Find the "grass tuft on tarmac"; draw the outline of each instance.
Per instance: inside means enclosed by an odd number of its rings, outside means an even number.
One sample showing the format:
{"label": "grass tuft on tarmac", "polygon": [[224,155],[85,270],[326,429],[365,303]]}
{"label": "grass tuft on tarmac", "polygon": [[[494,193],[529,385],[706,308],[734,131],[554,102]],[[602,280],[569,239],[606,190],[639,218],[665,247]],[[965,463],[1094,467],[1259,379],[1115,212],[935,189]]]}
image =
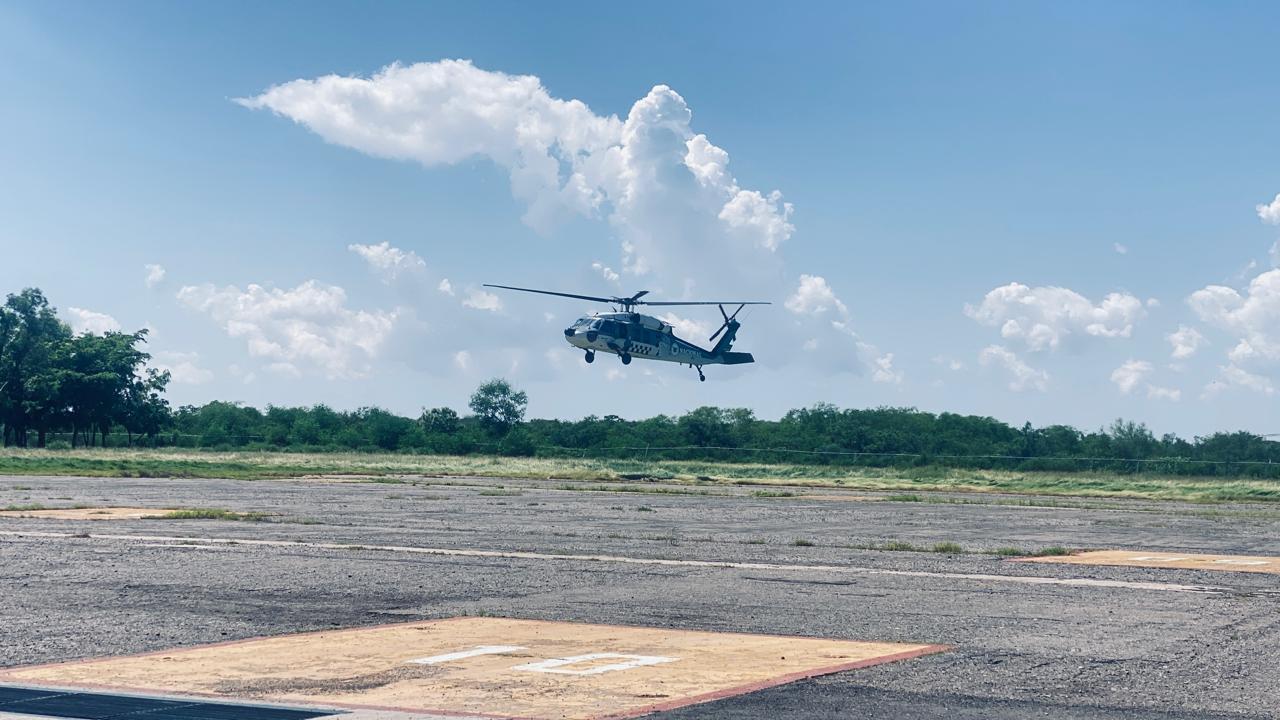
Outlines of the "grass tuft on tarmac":
{"label": "grass tuft on tarmac", "polygon": [[258,522],[266,520],[269,516],[266,512],[253,512],[241,513],[219,508],[191,508],[187,509],[175,510],[155,518],[159,520],[224,520]]}

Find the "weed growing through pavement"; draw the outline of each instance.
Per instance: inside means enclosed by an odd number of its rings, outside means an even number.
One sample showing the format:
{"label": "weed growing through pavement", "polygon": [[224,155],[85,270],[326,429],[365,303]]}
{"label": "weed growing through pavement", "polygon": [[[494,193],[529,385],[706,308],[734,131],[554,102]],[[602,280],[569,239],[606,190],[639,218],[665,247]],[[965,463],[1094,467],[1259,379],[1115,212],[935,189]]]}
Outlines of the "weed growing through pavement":
{"label": "weed growing through pavement", "polygon": [[218,508],[192,508],[172,511],[163,515],[157,516],[156,519],[169,520],[221,520],[259,522],[264,521],[269,517],[269,513],[259,512],[253,512],[241,513]]}

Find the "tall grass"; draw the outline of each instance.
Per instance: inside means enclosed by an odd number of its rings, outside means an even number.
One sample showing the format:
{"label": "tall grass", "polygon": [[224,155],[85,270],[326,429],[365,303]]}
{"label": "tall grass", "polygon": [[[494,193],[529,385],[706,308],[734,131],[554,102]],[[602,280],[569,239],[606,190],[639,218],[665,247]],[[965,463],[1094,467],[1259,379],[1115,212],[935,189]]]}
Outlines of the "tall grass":
{"label": "tall grass", "polygon": [[314,478],[393,480],[398,477],[487,477],[627,483],[628,490],[658,482],[666,484],[831,487],[899,493],[899,501],[919,491],[936,491],[1146,499],[1209,503],[1231,501],[1280,502],[1280,482],[1268,480],[1094,473],[1021,472],[933,467],[885,468],[663,460],[627,460],[344,453],[209,452],[174,449],[103,449],[49,450],[0,448],[0,475],[76,475],[106,477],[226,478],[235,479]]}

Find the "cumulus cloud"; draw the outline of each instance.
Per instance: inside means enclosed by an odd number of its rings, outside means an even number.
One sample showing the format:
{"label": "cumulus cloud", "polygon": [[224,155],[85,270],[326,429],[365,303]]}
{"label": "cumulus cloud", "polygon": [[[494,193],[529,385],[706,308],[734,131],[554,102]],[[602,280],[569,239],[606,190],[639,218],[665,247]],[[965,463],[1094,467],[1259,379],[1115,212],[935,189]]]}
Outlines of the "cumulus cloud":
{"label": "cumulus cloud", "polygon": [[1114,251],[1118,254],[1122,255],[1126,255],[1129,249],[1126,245],[1116,242],[1113,246]]}
{"label": "cumulus cloud", "polygon": [[234,286],[217,287],[211,284],[183,287],[176,296],[183,305],[208,315],[231,337],[245,340],[250,355],[276,363],[311,365],[328,378],[358,377],[368,373],[371,361],[376,358],[395,325],[397,317],[395,312],[351,310],[344,289],[310,280],[290,290],[250,285],[244,290]]}
{"label": "cumulus cloud", "polygon": [[449,278],[444,278],[438,283],[437,290],[441,293],[453,297],[455,292]]}
{"label": "cumulus cloud", "polygon": [[1211,285],[1195,292],[1188,298],[1188,303],[1200,319],[1237,334],[1237,342],[1227,355],[1233,365],[1254,362],[1270,364],[1280,361],[1280,268],[1261,273],[1252,279],[1244,295],[1230,287]]}
{"label": "cumulus cloud", "polygon": [[1047,390],[1049,377],[1046,372],[1031,367],[1009,349],[998,345],[991,345],[981,351],[979,355],[979,363],[984,366],[999,366],[1009,373],[1010,377],[1009,388],[1015,391],[1036,390],[1042,392]]}
{"label": "cumulus cloud", "polygon": [[785,300],[784,307],[794,313],[800,315],[818,315],[832,311],[841,316],[848,316],[848,308],[835,294],[824,278],[820,276],[801,274],[797,291]]}
{"label": "cumulus cloud", "polygon": [[1122,394],[1130,394],[1153,369],[1151,362],[1132,360],[1128,360],[1112,372],[1110,378]]}
{"label": "cumulus cloud", "polygon": [[1132,295],[1124,293],[1109,293],[1100,303],[1095,304],[1075,291],[1059,287],[1030,287],[1016,282],[990,290],[979,305],[965,305],[965,314],[984,325],[999,327],[1002,338],[1022,341],[1030,351],[1038,351],[1057,348],[1063,340],[1076,333],[1105,338],[1129,337],[1136,322],[1146,314],[1142,301]]}
{"label": "cumulus cloud", "polygon": [[1264,204],[1258,204],[1255,208],[1260,219],[1265,222],[1271,224],[1280,224],[1280,194],[1279,193],[1270,203]]}
{"label": "cumulus cloud", "polygon": [[462,301],[463,305],[474,309],[498,312],[503,309],[503,304],[500,298],[495,294],[473,288]]}
{"label": "cumulus cloud", "polygon": [[675,334],[679,337],[692,341],[696,343],[709,336],[716,330],[710,322],[677,316],[670,311],[658,317],[663,321],[671,325]]}
{"label": "cumulus cloud", "polygon": [[161,371],[168,371],[171,375],[171,380],[174,384],[199,385],[207,383],[214,379],[214,372],[199,366],[199,353],[189,352],[162,351],[156,353],[153,358],[152,366]]}
{"label": "cumulus cloud", "polygon": [[115,318],[107,314],[76,307],[69,307],[68,312],[70,316],[68,321],[74,333],[78,334],[87,333],[98,334],[121,330],[121,325]]}
{"label": "cumulus cloud", "polygon": [[1226,387],[1240,387],[1267,396],[1273,396],[1276,391],[1274,383],[1265,376],[1253,373],[1233,364],[1220,367],[1218,378],[1205,389],[1205,397],[1211,397]]}
{"label": "cumulus cloud", "polygon": [[879,383],[900,384],[903,379],[903,372],[895,369],[893,365],[894,357],[894,353],[888,353],[875,358],[872,367],[872,380]]}
{"label": "cumulus cloud", "polygon": [[1208,342],[1202,334],[1194,328],[1183,325],[1179,325],[1178,329],[1172,333],[1166,335],[1166,340],[1173,346],[1172,355],[1173,359],[1182,359],[1189,358]]}
{"label": "cumulus cloud", "polygon": [[359,255],[368,263],[371,269],[379,275],[383,282],[389,283],[406,273],[420,272],[426,268],[426,262],[413,251],[406,251],[392,246],[385,241],[376,245],[360,244],[350,244],[347,249]]}
{"label": "cumulus cloud", "polygon": [[472,157],[486,157],[508,172],[513,194],[526,205],[524,222],[544,234],[574,215],[608,219],[622,244],[624,269],[632,273],[661,272],[665,278],[714,260],[740,263],[745,271],[759,266],[758,255],[768,256],[793,234],[792,207],[777,193],[742,188],[728,169],[728,153],[691,129],[692,114],[683,97],[667,86],[658,85],[634,104],[625,118],[598,115],[582,102],[551,97],[538,78],[481,70],[463,59],[390,66],[367,78],[332,75],[283,83],[238,103],[248,108],[267,109],[301,124],[329,142],[380,157],[411,160],[428,167],[453,164]]}
{"label": "cumulus cloud", "polygon": [[147,264],[143,266],[147,272],[144,281],[147,288],[154,288],[163,281],[166,276],[166,269],[162,266],[158,264]]}

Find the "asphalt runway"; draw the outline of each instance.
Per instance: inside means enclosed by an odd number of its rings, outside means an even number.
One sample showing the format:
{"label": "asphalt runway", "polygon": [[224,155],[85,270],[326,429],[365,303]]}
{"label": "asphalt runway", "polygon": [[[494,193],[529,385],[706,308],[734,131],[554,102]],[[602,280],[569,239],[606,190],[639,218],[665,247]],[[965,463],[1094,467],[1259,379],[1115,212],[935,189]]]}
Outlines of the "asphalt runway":
{"label": "asphalt runway", "polygon": [[793,497],[757,497],[751,487],[688,487],[632,482],[640,492],[601,492],[594,483],[416,478],[402,483],[0,477],[0,506],[198,508],[270,513],[266,521],[115,519],[102,521],[0,517],[0,669],[88,658],[110,657],[258,637],[469,616],[945,646],[946,651],[791,682],[653,714],[665,718],[857,717],[870,718],[1280,718],[1280,573],[1018,562],[991,554],[868,550],[868,545],[957,543],[968,551],[1057,546],[1147,553],[1280,556],[1280,509],[1259,505],[1192,505],[1104,500],[1060,500],[1057,507],[1029,506],[1025,497],[928,495],[933,502],[886,502],[869,493],[795,490]]}

